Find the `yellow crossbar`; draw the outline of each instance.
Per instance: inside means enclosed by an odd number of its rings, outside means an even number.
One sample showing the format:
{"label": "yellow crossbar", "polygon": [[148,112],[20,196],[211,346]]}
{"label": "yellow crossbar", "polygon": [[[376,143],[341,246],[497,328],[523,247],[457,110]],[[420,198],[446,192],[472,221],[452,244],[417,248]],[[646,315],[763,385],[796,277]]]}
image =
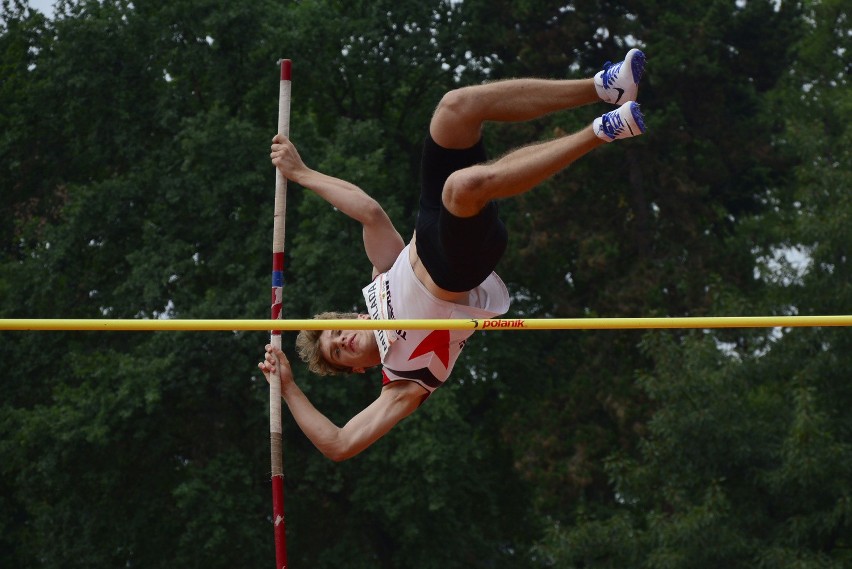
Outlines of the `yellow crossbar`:
{"label": "yellow crossbar", "polygon": [[651,318],[564,318],[542,319],[446,319],[392,320],[381,321],[352,319],[327,320],[303,319],[270,320],[224,319],[0,319],[0,330],[35,331],[196,331],[327,330],[373,330],[377,329],[406,330],[576,330],[608,329],[745,328],[852,326],[852,315],[829,315],[823,316],[693,317]]}

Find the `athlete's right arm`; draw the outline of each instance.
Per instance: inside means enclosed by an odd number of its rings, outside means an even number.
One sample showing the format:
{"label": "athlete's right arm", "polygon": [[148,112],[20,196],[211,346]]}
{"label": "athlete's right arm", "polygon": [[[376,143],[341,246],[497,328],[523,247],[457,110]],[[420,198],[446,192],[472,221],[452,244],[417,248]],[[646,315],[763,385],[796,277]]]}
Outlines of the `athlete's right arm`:
{"label": "athlete's right arm", "polygon": [[321,173],[306,166],[290,140],[279,134],[273,138],[271,157],[274,165],[289,179],[311,190],[343,213],[362,224],[365,251],[373,266],[381,272],[388,270],[404,247],[403,239],[396,230],[387,214],[377,201],[365,193],[361,188],[347,181]]}

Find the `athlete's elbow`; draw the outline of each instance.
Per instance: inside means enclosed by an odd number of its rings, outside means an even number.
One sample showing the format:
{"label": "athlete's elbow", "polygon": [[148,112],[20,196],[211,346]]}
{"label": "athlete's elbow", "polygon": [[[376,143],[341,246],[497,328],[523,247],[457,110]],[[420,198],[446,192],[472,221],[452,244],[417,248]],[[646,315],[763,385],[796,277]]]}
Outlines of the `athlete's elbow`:
{"label": "athlete's elbow", "polygon": [[345,449],[321,449],[321,451],[325,457],[332,461],[337,463],[342,462],[351,458],[357,454],[357,452],[352,452]]}
{"label": "athlete's elbow", "polygon": [[338,432],[338,436],[332,441],[327,441],[326,444],[317,445],[318,450],[327,458],[334,462],[342,462],[354,456],[362,450],[357,448]]}
{"label": "athlete's elbow", "polygon": [[378,202],[372,198],[366,197],[365,201],[361,207],[359,219],[364,226],[378,225],[385,222],[387,216],[384,210]]}

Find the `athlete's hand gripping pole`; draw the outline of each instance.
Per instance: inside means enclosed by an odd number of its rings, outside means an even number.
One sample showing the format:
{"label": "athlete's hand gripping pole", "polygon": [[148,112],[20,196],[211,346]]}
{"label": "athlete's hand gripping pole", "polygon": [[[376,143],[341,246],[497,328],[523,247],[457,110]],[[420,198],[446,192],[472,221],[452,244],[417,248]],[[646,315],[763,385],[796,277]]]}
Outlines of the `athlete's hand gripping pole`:
{"label": "athlete's hand gripping pole", "polygon": [[[279,373],[276,366],[276,372],[270,379],[269,387],[271,471],[272,479],[273,513],[276,559],[276,569],[285,569],[287,565],[284,508],[282,422],[281,384]],[[282,318],[284,254],[287,180],[276,167],[276,177],[273,227],[272,290],[271,319],[276,320]],[[283,58],[280,62],[280,77],[278,123],[278,133],[289,137],[291,88],[291,61]],[[281,348],[281,330],[271,330],[270,342],[276,347]]]}

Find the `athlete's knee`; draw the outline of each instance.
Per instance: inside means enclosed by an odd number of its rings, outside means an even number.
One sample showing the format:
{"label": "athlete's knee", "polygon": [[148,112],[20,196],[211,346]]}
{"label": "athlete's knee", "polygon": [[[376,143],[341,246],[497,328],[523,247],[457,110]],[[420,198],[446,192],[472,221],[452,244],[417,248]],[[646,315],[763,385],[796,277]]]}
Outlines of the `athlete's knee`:
{"label": "athlete's knee", "polygon": [[466,118],[474,114],[475,104],[475,99],[471,87],[462,87],[445,93],[438,105],[436,113],[442,113],[457,118]]}
{"label": "athlete's knee", "polygon": [[443,186],[442,199],[444,205],[450,213],[460,217],[469,217],[477,214],[490,201],[491,197],[488,191],[489,186],[488,181],[489,176],[487,168],[477,165],[457,171],[450,175]]}
{"label": "athlete's knee", "polygon": [[480,117],[480,111],[474,87],[462,87],[448,92],[443,96],[436,109],[430,124],[430,132],[436,143],[445,148],[467,148],[476,144],[481,134],[482,121]]}

